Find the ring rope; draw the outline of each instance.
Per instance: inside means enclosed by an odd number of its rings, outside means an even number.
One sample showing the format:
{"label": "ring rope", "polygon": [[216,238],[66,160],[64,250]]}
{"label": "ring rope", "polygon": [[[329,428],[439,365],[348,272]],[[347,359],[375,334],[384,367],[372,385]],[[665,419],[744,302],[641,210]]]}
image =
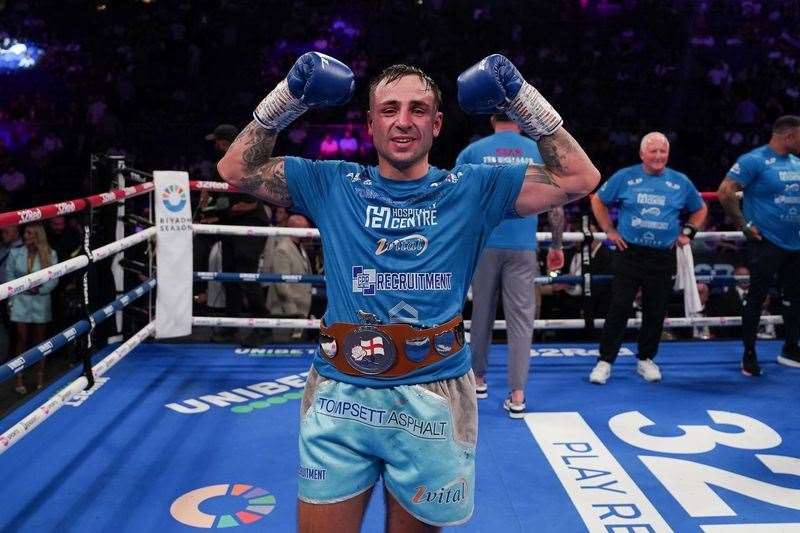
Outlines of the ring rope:
{"label": "ring rope", "polygon": [[[212,317],[206,316],[192,316],[192,324],[196,326],[213,327],[268,328],[283,329],[318,329],[320,325],[320,319],[257,318]],[[664,319],[664,328],[670,328],[701,326],[731,327],[741,325],[741,317],[734,316],[724,317],[669,317]],[[585,325],[585,319],[540,319],[534,321],[534,327],[538,329],[583,329]],[[765,315],[761,317],[760,324],[767,324],[780,325],[783,321],[781,315]],[[495,320],[494,329],[503,330],[507,329],[506,320]],[[637,328],[641,326],[641,319],[629,319],[626,327]],[[595,328],[602,328],[606,319],[594,319]],[[471,329],[471,320],[464,320],[465,329]]]}
{"label": "ring rope", "polygon": [[156,228],[149,228],[138,233],[96,249],[90,252],[91,257],[83,255],[69,259],[46,268],[4,283],[0,285],[0,301],[19,293],[41,285],[55,278],[59,278],[67,274],[85,267],[91,262],[96,262],[137,244],[156,235]]}
{"label": "ring rope", "polygon": [[79,321],[57,334],[0,366],[0,383],[11,378],[17,373],[29,367],[51,353],[61,348],[73,340],[90,332],[94,325],[104,322],[114,314],[156,287],[156,279],[149,279],[102,308],[92,313],[89,318]]}
{"label": "ring rope", "polygon": [[[0,435],[0,455],[52,415],[63,406],[65,402],[86,388],[89,382],[83,374],[58,392],[19,422]],[[118,347],[102,360],[92,367],[93,374],[96,378],[101,376],[116,364],[132,350],[147,338],[152,335],[155,329],[155,322],[151,322]]]}
{"label": "ring rope", "polygon": [[149,182],[77,199],[25,209],[0,213],[0,228],[24,224],[80,212],[89,207],[97,207],[121,201],[148,193],[154,189],[154,184]]}

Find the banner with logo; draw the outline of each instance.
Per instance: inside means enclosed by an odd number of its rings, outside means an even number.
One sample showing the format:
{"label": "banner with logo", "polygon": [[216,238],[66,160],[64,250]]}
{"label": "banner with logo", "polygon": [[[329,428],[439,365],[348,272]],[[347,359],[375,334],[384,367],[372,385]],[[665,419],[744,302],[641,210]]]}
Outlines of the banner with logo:
{"label": "banner with logo", "polygon": [[155,332],[156,339],[189,335],[191,332],[193,275],[192,218],[189,197],[189,181],[187,172],[171,171],[155,171],[154,174],[157,235],[156,255],[157,261],[157,290]]}

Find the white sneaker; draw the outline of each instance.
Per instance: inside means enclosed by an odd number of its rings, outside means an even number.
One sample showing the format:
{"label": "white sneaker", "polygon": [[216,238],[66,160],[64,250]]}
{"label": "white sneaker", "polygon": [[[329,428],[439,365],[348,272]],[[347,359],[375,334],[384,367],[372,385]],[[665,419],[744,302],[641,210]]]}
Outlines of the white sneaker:
{"label": "white sneaker", "polygon": [[650,359],[646,359],[644,360],[637,360],[637,373],[643,377],[648,382],[660,381],[662,377],[658,366]]}
{"label": "white sneaker", "polygon": [[524,399],[521,403],[513,403],[511,399],[511,394],[505,399],[503,403],[503,407],[508,413],[510,418],[517,419],[524,418],[526,406],[526,403]]}
{"label": "white sneaker", "polygon": [[600,384],[605,384],[611,374],[611,364],[607,362],[603,361],[598,361],[593,369],[590,374],[589,379],[591,383]]}

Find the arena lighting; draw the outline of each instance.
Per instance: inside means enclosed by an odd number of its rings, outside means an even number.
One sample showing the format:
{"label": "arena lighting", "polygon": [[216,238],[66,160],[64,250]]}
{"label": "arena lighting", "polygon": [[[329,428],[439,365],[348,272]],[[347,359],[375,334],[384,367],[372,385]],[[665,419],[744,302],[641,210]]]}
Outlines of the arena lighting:
{"label": "arena lighting", "polygon": [[0,71],[14,71],[22,69],[26,69],[34,67],[44,52],[41,48],[29,42],[24,42],[11,38],[4,38],[0,44]]}

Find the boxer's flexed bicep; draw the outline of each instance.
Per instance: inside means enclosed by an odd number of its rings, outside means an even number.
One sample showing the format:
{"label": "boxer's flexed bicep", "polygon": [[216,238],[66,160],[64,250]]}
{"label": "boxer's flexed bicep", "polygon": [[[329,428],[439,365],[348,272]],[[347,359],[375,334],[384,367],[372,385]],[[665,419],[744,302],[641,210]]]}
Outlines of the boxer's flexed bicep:
{"label": "boxer's flexed bicep", "polygon": [[292,205],[285,174],[283,157],[271,157],[276,140],[277,132],[265,129],[253,120],[238,136],[218,165],[218,170],[223,178],[243,192],[250,194],[261,200],[280,206],[288,207]]}
{"label": "boxer's flexed bicep", "polygon": [[589,186],[570,177],[574,174],[573,161],[578,161],[577,165],[583,166],[583,150],[566,130],[559,128],[554,134],[540,139],[538,145],[545,164],[530,164],[526,171],[523,183],[515,205],[517,213],[524,216],[545,212],[585,196],[597,182],[593,180],[588,180]]}
{"label": "boxer's flexed bicep", "polygon": [[279,132],[309,108],[337,106],[348,102],[353,93],[354,77],[351,68],[334,58],[317,52],[309,52],[301,56],[295,63],[285,78],[258,105],[253,114],[254,119],[235,140],[217,166],[220,175],[226,182],[262,200],[281,206],[288,207],[292,205],[285,174],[284,159],[271,156]]}

